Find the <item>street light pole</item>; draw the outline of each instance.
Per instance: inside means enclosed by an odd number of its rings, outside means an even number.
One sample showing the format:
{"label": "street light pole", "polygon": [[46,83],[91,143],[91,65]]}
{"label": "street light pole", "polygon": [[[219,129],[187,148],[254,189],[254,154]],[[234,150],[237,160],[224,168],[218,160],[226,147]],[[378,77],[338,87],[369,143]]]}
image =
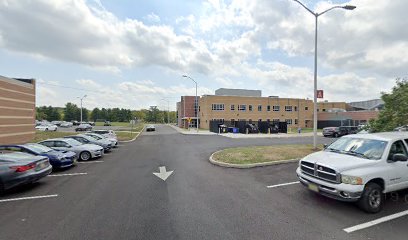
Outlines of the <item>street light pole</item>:
{"label": "street light pole", "polygon": [[337,8],[341,8],[347,10],[353,10],[357,7],[355,6],[350,5],[340,6],[334,6],[322,12],[318,13],[316,11],[316,13],[311,10],[298,0],[292,0],[298,3],[310,13],[315,17],[315,43],[314,64],[314,98],[313,125],[313,145],[316,150],[317,146],[317,48],[318,26],[318,17],[329,11]]}
{"label": "street light pole", "polygon": [[80,98],[80,105],[81,109],[80,110],[80,122],[82,125],[83,117],[82,112],[83,108],[82,105],[83,99],[87,97],[87,95],[82,96],[84,97],[78,97],[76,98]]}
{"label": "street light pole", "polygon": [[170,123],[169,120],[170,119],[169,116],[169,110],[170,112],[169,107],[169,103],[170,101],[164,98],[162,99],[160,99],[167,102],[168,104],[167,118],[167,123],[169,124]]}
{"label": "street light pole", "polygon": [[[195,94],[195,103],[196,119],[196,123],[197,133],[199,130],[199,124],[198,109],[198,105],[197,90],[198,86],[197,88],[197,82],[192,78],[186,75],[182,75],[182,77],[191,79],[195,84],[196,89]],[[185,112],[185,109],[184,110]]]}

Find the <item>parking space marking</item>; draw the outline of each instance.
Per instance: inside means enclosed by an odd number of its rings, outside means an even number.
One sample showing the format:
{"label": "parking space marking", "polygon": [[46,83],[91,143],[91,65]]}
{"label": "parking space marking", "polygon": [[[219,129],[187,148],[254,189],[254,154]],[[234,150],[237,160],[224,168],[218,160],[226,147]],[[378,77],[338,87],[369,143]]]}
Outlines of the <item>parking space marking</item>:
{"label": "parking space marking", "polygon": [[58,197],[58,194],[54,194],[52,195],[45,195],[41,196],[25,197],[18,198],[4,199],[0,200],[0,202],[7,202],[16,201],[25,200],[38,199],[47,198]]}
{"label": "parking space marking", "polygon": [[408,210],[405,211],[387,216],[371,221],[361,224],[347,228],[343,229],[345,232],[350,233],[367,228],[377,225],[381,223],[385,222],[408,215]]}
{"label": "parking space marking", "polygon": [[71,173],[67,174],[51,174],[46,177],[55,177],[66,176],[70,176],[83,175],[87,175],[87,173]]}
{"label": "parking space marking", "polygon": [[301,183],[298,181],[294,181],[296,182],[292,182],[280,184],[267,186],[267,188],[274,188],[284,186],[296,184]]}
{"label": "parking space marking", "polygon": [[99,160],[97,161],[92,161],[78,162],[77,163],[81,164],[96,163],[102,163],[105,161]]}

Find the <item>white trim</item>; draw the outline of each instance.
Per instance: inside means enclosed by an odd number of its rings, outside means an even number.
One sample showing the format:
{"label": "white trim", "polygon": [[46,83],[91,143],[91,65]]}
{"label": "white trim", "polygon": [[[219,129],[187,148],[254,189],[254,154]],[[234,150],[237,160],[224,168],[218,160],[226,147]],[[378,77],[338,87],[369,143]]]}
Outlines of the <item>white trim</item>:
{"label": "white trim", "polygon": [[54,194],[52,195],[45,195],[41,196],[25,197],[18,198],[4,199],[0,200],[0,202],[9,202],[14,201],[27,200],[38,199],[47,198],[58,197],[58,194]]}
{"label": "white trim", "polygon": [[347,228],[343,229],[345,232],[350,233],[367,228],[377,225],[381,223],[385,222],[398,218],[408,215],[408,210],[401,212],[376,219],[362,224],[357,225]]}
{"label": "white trim", "polygon": [[296,182],[291,182],[285,183],[274,185],[267,186],[267,188],[274,188],[284,186],[297,184],[301,183],[298,181],[294,181]]}
{"label": "white trim", "polygon": [[87,173],[72,173],[68,174],[51,174],[46,177],[53,177],[68,176],[72,176],[83,175],[87,175]]}

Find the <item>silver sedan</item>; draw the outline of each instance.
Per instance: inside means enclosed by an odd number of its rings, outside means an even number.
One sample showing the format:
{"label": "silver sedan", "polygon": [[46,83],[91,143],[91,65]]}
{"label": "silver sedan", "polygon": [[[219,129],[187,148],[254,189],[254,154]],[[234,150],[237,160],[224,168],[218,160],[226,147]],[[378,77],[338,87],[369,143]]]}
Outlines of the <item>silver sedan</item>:
{"label": "silver sedan", "polygon": [[83,144],[76,140],[69,138],[58,138],[54,139],[49,139],[38,143],[48,147],[52,148],[56,150],[67,151],[72,151],[76,153],[78,159],[85,161],[98,157],[102,157],[104,153],[104,149],[100,146],[93,144]]}

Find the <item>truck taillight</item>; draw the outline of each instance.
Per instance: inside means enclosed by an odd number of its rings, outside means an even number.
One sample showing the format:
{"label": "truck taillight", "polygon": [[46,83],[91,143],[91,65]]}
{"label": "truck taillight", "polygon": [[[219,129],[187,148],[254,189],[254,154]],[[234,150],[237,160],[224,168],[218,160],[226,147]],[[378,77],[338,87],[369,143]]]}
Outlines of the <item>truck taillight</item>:
{"label": "truck taillight", "polygon": [[14,171],[16,172],[23,172],[27,171],[36,167],[36,164],[35,163],[31,163],[31,164],[20,166],[15,166],[9,168],[16,170]]}

